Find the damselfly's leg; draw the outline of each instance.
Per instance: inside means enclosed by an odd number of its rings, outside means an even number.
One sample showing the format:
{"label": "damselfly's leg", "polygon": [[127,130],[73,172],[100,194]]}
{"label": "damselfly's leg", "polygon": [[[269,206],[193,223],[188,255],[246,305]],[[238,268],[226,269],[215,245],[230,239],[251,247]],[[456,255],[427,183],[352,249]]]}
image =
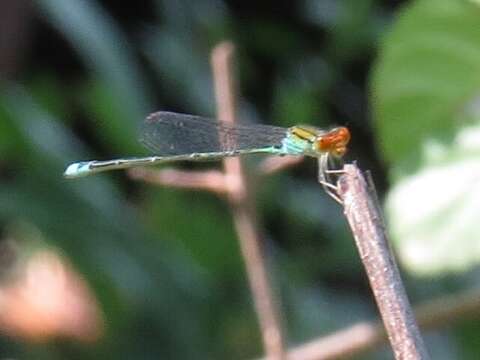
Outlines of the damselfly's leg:
{"label": "damselfly's leg", "polygon": [[337,175],[343,173],[343,170],[329,170],[329,162],[330,158],[328,153],[321,156],[318,160],[319,165],[318,174],[318,180],[324,189],[326,193],[336,201],[341,204],[343,203],[336,193],[338,193],[338,189],[334,181],[330,175]]}
{"label": "damselfly's leg", "polygon": [[340,175],[345,173],[345,170],[341,169],[331,170],[333,169],[328,169],[325,171],[327,174],[331,174]]}

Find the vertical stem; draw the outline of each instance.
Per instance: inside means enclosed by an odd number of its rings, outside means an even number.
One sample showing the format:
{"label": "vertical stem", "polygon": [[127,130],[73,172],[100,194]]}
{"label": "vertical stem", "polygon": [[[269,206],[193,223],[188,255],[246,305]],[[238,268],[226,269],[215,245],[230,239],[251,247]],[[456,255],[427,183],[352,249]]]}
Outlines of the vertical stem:
{"label": "vertical stem", "polygon": [[380,212],[372,189],[368,190],[367,183],[360,170],[354,165],[344,165],[345,174],[339,179],[339,188],[338,193],[344,204],[344,212],[354,235],[355,241],[363,264],[365,268],[391,345],[396,359],[429,359],[429,358],[403,285],[397,265],[390,249]]}
{"label": "vertical stem", "polygon": [[[269,280],[259,227],[256,221],[257,217],[251,189],[247,180],[240,158],[231,158],[224,159],[225,176],[228,195],[232,210],[235,227],[238,235],[242,253],[244,260],[256,311],[259,321],[265,352],[268,359],[275,360],[285,359],[285,353],[280,318]],[[224,42],[216,46],[212,53],[211,60],[213,70],[217,108],[217,115],[220,120],[227,122],[234,123],[236,119],[236,91],[233,65],[234,45],[229,42]]]}

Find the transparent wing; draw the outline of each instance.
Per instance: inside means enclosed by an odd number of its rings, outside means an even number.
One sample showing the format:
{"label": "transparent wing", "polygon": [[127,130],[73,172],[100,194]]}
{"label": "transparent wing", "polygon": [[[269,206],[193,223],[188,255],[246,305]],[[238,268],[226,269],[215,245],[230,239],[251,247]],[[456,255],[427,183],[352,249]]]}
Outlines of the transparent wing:
{"label": "transparent wing", "polygon": [[286,128],[265,125],[239,126],[234,126],[203,117],[169,112],[156,112],[147,117],[143,125],[140,141],[148,148],[156,154],[161,156],[170,155],[179,155],[195,153],[206,153],[228,151],[259,149],[271,147],[281,147],[282,141],[285,137],[287,132]]}

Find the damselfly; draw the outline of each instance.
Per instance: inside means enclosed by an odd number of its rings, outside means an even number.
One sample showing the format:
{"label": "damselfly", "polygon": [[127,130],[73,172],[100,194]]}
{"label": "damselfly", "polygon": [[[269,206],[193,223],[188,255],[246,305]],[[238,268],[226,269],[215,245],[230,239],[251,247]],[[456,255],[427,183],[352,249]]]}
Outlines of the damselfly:
{"label": "damselfly", "polygon": [[337,199],[330,189],[334,187],[329,181],[329,160],[334,159],[339,159],[345,154],[350,137],[349,129],[340,126],[327,131],[315,127],[301,125],[288,128],[264,125],[231,125],[203,117],[169,112],[156,112],[146,118],[143,125],[140,141],[157,155],[147,157],[125,158],[102,161],[87,161],[77,162],[69,165],[65,171],[64,176],[68,178],[75,178],[110,170],[152,165],[169,162],[187,160],[194,161],[215,160],[230,156],[258,153],[262,153],[278,155],[287,155],[310,156],[318,159],[319,167],[319,180],[330,195]]}

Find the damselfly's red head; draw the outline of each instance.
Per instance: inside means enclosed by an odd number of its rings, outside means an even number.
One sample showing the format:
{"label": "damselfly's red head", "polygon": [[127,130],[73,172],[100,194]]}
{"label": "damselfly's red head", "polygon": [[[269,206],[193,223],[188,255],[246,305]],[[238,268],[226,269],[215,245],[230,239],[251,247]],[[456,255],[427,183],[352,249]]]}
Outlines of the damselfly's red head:
{"label": "damselfly's red head", "polygon": [[336,157],[341,157],[345,154],[347,150],[347,146],[351,138],[349,130],[345,127],[337,127],[323,134],[317,138],[316,143],[317,148],[319,152],[332,154]]}

